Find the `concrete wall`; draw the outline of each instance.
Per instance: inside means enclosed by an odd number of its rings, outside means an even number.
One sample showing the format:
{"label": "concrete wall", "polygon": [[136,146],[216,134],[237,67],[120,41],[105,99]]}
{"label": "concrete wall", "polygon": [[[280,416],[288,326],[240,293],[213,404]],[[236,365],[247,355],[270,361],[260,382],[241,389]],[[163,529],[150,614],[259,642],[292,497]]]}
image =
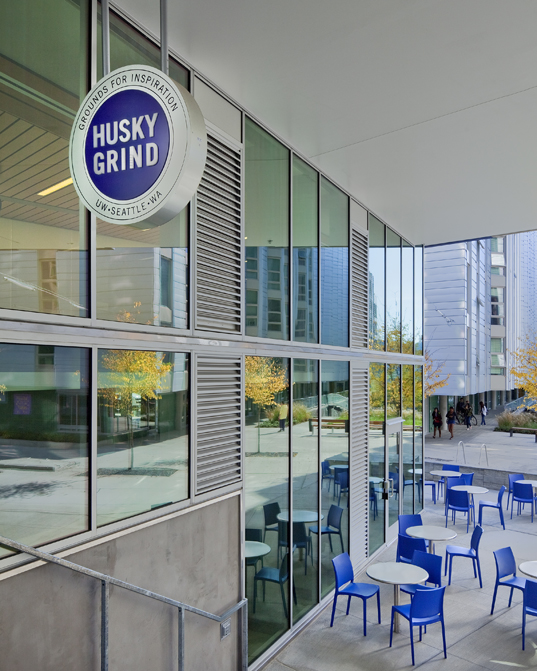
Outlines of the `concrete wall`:
{"label": "concrete wall", "polygon": [[[69,560],[219,615],[240,600],[240,498],[235,496],[166,521],[128,534],[71,555]],[[100,667],[100,582],[53,565],[47,565],[0,580],[0,668],[11,671],[48,670],[97,671]],[[112,586],[110,597],[110,669],[114,671],[169,671],[177,669],[177,612],[175,608]],[[186,668],[230,670],[239,668],[240,639],[237,615],[232,618],[232,635],[220,642],[220,624],[186,613]]]}

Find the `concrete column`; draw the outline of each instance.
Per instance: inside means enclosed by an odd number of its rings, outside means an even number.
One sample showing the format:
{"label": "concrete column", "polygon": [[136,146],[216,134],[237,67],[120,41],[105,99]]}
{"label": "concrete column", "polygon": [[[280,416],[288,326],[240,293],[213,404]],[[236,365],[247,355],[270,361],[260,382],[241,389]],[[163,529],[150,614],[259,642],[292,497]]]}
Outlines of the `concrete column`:
{"label": "concrete column", "polygon": [[492,391],[491,394],[491,408],[492,410],[496,409],[497,405],[496,398],[496,391]]}
{"label": "concrete column", "polygon": [[442,419],[442,429],[447,431],[446,417],[445,417],[447,413],[447,396],[440,396],[439,399],[439,409]]}
{"label": "concrete column", "polygon": [[431,417],[430,413],[433,411],[430,408],[429,397],[425,397],[423,401],[423,428],[424,434],[429,433],[429,427],[431,422],[430,417]]}
{"label": "concrete column", "polygon": [[505,405],[506,399],[506,394],[505,390],[501,390],[500,395],[500,405]]}

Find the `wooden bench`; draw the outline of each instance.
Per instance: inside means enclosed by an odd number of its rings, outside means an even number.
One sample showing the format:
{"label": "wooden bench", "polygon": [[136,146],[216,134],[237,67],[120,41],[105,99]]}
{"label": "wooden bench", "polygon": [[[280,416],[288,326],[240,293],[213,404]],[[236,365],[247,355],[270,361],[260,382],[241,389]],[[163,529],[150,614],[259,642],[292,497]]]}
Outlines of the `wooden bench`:
{"label": "wooden bench", "polygon": [[[343,429],[347,434],[349,431],[349,420],[345,420],[325,418],[321,418],[321,428],[331,428],[333,433],[333,429]],[[309,429],[311,433],[314,433],[314,428],[319,426],[319,422],[318,418],[309,418]]]}
{"label": "wooden bench", "polygon": [[535,436],[535,441],[537,444],[537,429],[528,428],[524,427],[511,427],[510,430],[510,437],[513,437],[513,433],[519,433],[524,432],[533,433]]}

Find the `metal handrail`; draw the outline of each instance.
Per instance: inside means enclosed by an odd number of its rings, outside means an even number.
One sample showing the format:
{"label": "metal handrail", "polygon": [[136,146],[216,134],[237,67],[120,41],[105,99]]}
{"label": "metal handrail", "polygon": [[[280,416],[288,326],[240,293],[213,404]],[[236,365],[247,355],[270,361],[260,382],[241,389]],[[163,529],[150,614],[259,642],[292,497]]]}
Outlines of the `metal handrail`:
{"label": "metal handrail", "polygon": [[109,619],[109,586],[113,585],[156,600],[178,608],[179,619],[178,634],[178,671],[184,671],[184,616],[185,610],[219,623],[226,621],[232,614],[242,609],[241,628],[242,667],[243,671],[247,671],[248,665],[248,653],[247,630],[248,624],[247,599],[243,599],[219,616],[209,612],[181,602],[88,568],[79,565],[56,556],[18,542],[0,535],[0,545],[10,549],[17,550],[47,562],[61,566],[101,581],[101,671],[108,671],[109,647],[108,629]]}

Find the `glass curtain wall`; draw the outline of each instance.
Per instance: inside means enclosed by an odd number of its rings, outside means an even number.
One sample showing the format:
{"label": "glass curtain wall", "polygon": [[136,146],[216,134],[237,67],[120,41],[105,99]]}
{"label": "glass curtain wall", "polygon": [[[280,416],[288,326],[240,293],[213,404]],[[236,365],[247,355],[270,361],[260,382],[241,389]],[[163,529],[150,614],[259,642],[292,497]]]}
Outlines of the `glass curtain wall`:
{"label": "glass curtain wall", "polygon": [[414,468],[414,365],[402,365],[402,389],[403,445],[402,459],[403,471],[403,514],[410,514],[413,512],[414,486],[415,477]]}
{"label": "glass curtain wall", "polygon": [[[415,468],[424,470],[423,445],[424,434],[423,429],[423,366],[415,366],[414,369],[415,376],[414,407],[415,405],[414,420]],[[415,497],[415,512],[418,513],[423,509],[423,504],[424,496],[423,487],[416,487],[414,491]],[[425,477],[424,472],[422,477]]]}
{"label": "glass curtain wall", "polygon": [[387,350],[393,352],[401,352],[401,238],[388,228],[386,238],[387,245],[386,252],[386,334]]}
{"label": "glass curtain wall", "polygon": [[88,89],[87,71],[89,2],[19,0],[0,4],[0,307],[27,311],[87,317],[87,248],[87,216],[72,185],[68,160],[68,147],[72,124],[80,103]]}
{"label": "glass curtain wall", "polygon": [[329,181],[321,176],[321,344],[349,347],[349,198]]}
{"label": "glass curtain wall", "polygon": [[293,610],[293,623],[295,623],[319,602],[319,580],[318,576],[319,552],[318,518],[319,512],[319,439],[314,420],[318,420],[319,394],[319,361],[295,358],[293,365],[292,481],[293,511],[293,545],[296,549],[293,554],[294,582],[297,600]]}
{"label": "glass curtain wall", "polygon": [[98,405],[97,522],[100,526],[188,498],[189,413],[188,408],[188,354],[162,353],[151,351],[117,350],[100,350],[98,364]]}
{"label": "glass curtain wall", "polygon": [[333,474],[332,489],[322,488],[321,506],[322,520],[321,524],[337,529],[339,533],[323,534],[321,545],[321,593],[323,597],[335,587],[335,582],[332,561],[333,557],[349,549],[348,537],[349,467],[349,363],[341,361],[321,361],[321,393],[320,416],[318,429],[321,443],[321,460],[323,464],[323,472]]}
{"label": "glass curtain wall", "polygon": [[[0,353],[0,458],[6,467],[1,469],[0,490],[0,520],[2,535],[33,546],[61,539],[87,530],[89,522],[88,514],[89,388],[89,350],[82,348],[35,345],[1,344]],[[0,556],[6,556],[9,552],[3,549]]]}
{"label": "glass curtain wall", "polygon": [[[247,356],[245,360],[245,408],[244,451],[245,530],[247,540],[263,542],[270,548],[266,555],[248,557],[246,563],[246,595],[249,600],[248,617],[249,662],[253,661],[277,640],[289,627],[289,496],[289,359]],[[281,578],[281,589],[278,583],[264,582],[258,574],[264,568],[274,569]],[[298,572],[304,580],[305,586],[301,585],[301,598],[306,600],[308,589],[302,561]],[[304,548],[302,559],[306,560]]]}
{"label": "glass curtain wall", "polygon": [[368,219],[369,235],[369,299],[368,303],[369,315],[369,345],[370,349],[385,350],[385,267],[386,263],[385,248],[386,226],[370,214]]}
{"label": "glass curtain wall", "polygon": [[[153,228],[120,226],[97,219],[97,317],[106,320],[183,328],[188,328],[188,212],[188,206],[168,224]],[[114,13],[110,14],[110,59],[111,70],[134,64],[145,64],[160,68],[160,49]],[[188,88],[189,82],[188,71],[174,61],[170,59],[170,76],[178,85]],[[99,60],[99,76],[102,76],[102,64]],[[100,48],[97,53],[101,57]]]}
{"label": "glass curtain wall", "polygon": [[414,280],[415,284],[414,291],[414,313],[415,317],[414,338],[414,353],[417,355],[423,355],[423,247],[416,247],[414,250],[414,262],[415,266],[414,275]]}
{"label": "glass curtain wall", "polygon": [[293,155],[292,227],[293,234],[293,340],[314,343],[318,343],[318,223],[318,172]]}
{"label": "glass curtain wall", "polygon": [[288,149],[247,117],[245,127],[245,245],[246,267],[246,335],[289,340],[289,190],[290,154]]}
{"label": "glass curtain wall", "polygon": [[369,374],[369,434],[368,438],[369,456],[369,555],[375,552],[384,542],[385,514],[384,502],[382,498],[384,477],[385,429],[385,364],[371,362]]}
{"label": "glass curtain wall", "polygon": [[406,354],[414,354],[414,249],[407,242],[403,241],[402,252],[402,269],[401,276],[402,282],[401,305],[401,330],[402,352]]}

